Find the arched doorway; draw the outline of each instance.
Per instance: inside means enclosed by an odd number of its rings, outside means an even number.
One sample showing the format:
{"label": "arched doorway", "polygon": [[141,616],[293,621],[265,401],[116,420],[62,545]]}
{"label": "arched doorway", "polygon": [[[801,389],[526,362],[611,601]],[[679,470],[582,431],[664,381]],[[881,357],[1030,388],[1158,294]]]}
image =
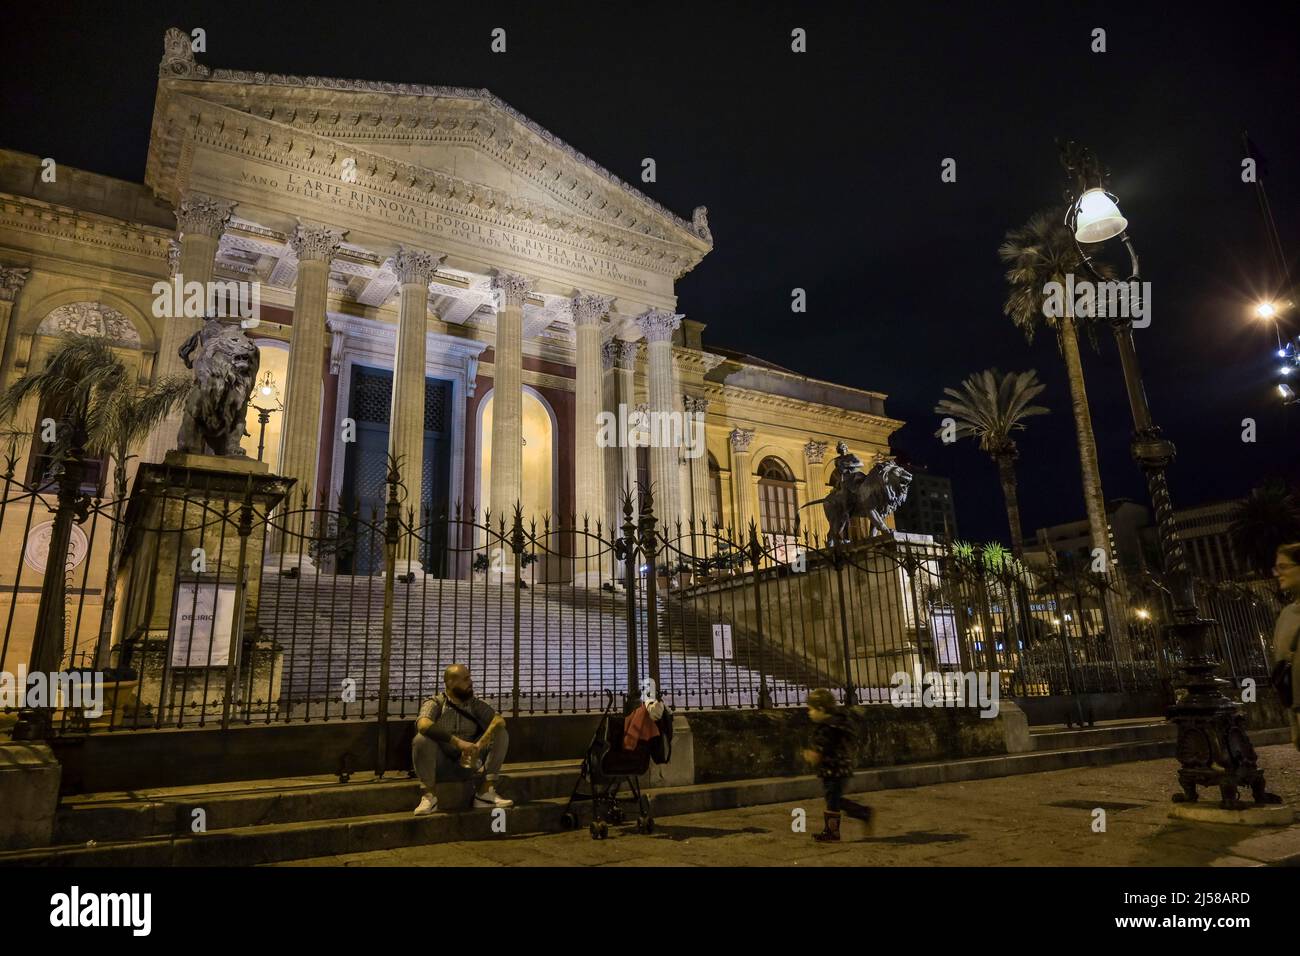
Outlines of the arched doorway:
{"label": "arched doorway", "polygon": [[[554,441],[556,426],[554,415],[548,404],[536,391],[526,386],[523,390],[521,431],[523,444],[520,504],[525,523],[535,519],[540,529],[545,515],[555,516],[558,508],[556,494],[558,487]],[[480,459],[478,488],[480,505],[489,503],[491,483],[492,430],[494,394],[490,391],[480,405],[478,436]],[[513,518],[513,513],[505,515],[508,524]]]}

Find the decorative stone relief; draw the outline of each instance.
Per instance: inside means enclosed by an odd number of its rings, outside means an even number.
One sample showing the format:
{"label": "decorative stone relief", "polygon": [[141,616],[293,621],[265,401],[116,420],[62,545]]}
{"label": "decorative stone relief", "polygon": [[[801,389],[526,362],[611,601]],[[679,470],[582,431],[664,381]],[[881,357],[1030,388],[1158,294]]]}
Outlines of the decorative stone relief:
{"label": "decorative stone relief", "polygon": [[164,37],[164,55],[160,63],[160,75],[183,77],[191,76],[195,73],[196,62],[189,34],[179,28],[173,27],[167,30]]}
{"label": "decorative stone relief", "polygon": [[707,398],[684,395],[684,408],[687,413],[693,414],[697,413],[702,414],[706,414],[711,401]]}
{"label": "decorative stone relief", "polygon": [[811,440],[803,447],[807,461],[812,464],[823,464],[828,447],[828,443]]}
{"label": "decorative stone relief", "polygon": [[617,344],[616,363],[620,369],[629,370],[634,369],[640,343],[633,341],[614,339]]}
{"label": "decorative stone relief", "polygon": [[50,312],[37,328],[37,334],[49,335],[76,334],[105,338],[114,344],[137,349],[141,348],[141,339],[138,331],[130,319],[115,309],[97,302],[78,302],[61,306]]}
{"label": "decorative stone relief", "polygon": [[[54,521],[50,520],[34,526],[30,531],[24,551],[24,562],[36,572],[43,575],[46,569]],[[88,553],[88,540],[84,531],[78,525],[72,525],[69,543],[69,551],[65,565],[65,572],[74,569],[82,563]]]}

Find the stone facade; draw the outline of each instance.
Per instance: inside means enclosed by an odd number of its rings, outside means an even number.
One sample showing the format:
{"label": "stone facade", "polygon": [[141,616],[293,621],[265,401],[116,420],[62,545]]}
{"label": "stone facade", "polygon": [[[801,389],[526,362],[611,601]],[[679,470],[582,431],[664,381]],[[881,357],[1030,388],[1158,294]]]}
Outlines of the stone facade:
{"label": "stone facade", "polygon": [[[428,507],[505,508],[522,499],[530,508],[622,525],[618,489],[637,475],[635,453],[586,447],[593,430],[576,417],[646,404],[652,412],[702,414],[705,454],[692,460],[675,448],[650,449],[657,514],[733,525],[759,519],[756,469],[769,456],[787,465],[799,504],[824,495],[828,464],[808,450],[843,440],[865,460],[885,450],[900,422],[885,415],[883,395],[815,380],[703,342],[704,323],[680,314],[674,284],[713,249],[706,210],[678,217],[485,91],[223,70],[196,61],[180,31],[169,31],[161,64],[143,185],[60,166],[56,182],[44,182],[39,158],[0,149],[0,386],[40,367],[57,342],[49,318],[59,309],[114,319],[113,347],[140,381],[180,370],[176,351],[197,320],[158,312],[154,284],[171,280],[256,282],[261,294],[261,323],[253,334],[277,379],[284,408],[268,429],[267,464],[333,508],[345,504],[360,480],[341,435],[379,374],[392,379],[373,421],[388,430],[387,452],[401,456],[403,480]],[[20,583],[0,597],[19,604],[6,664],[24,660],[42,574],[22,561],[22,522],[7,521],[0,533],[0,581]],[[175,422],[160,428],[137,452],[155,463],[175,444]],[[88,589],[103,576],[108,536],[89,547]],[[29,478],[33,442],[20,435],[15,481]],[[245,449],[255,455],[260,429],[251,411]],[[803,512],[811,529],[825,531],[819,508]],[[88,613],[102,605],[102,594],[87,594]],[[728,436],[749,435],[745,450]]]}

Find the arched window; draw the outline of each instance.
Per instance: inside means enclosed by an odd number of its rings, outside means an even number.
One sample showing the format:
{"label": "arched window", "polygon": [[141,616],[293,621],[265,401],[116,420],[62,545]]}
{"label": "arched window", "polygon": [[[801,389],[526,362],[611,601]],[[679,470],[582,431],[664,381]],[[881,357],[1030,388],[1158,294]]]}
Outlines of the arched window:
{"label": "arched window", "polygon": [[711,519],[714,526],[720,526],[723,520],[721,479],[719,464],[713,454],[708,453],[708,477]]}
{"label": "arched window", "polygon": [[793,534],[797,509],[797,497],[794,475],[786,464],[778,458],[770,456],[760,462],[757,470],[761,529],[764,533],[782,535]]}

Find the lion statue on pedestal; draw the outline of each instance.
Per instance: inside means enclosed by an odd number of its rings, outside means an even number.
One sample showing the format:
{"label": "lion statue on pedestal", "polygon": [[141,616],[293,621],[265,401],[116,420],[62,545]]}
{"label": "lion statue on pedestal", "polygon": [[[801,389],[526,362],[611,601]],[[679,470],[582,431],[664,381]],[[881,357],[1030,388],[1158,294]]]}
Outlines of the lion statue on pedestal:
{"label": "lion statue on pedestal", "polygon": [[181,452],[229,457],[248,457],[240,445],[241,440],[249,434],[245,426],[247,411],[260,363],[259,351],[238,322],[209,317],[203,328],[191,335],[179,349],[179,354],[186,367],[194,372],[194,381],[186,401],[176,446]]}
{"label": "lion statue on pedestal", "polygon": [[829,526],[828,542],[847,542],[850,520],[863,517],[869,519],[872,538],[878,533],[888,537],[893,535],[884,520],[906,501],[912,475],[891,457],[878,455],[870,470],[864,473],[861,469],[862,463],[842,442],[837,446],[836,470],[832,478],[832,492],[824,498],[808,502],[800,508],[822,503]]}

